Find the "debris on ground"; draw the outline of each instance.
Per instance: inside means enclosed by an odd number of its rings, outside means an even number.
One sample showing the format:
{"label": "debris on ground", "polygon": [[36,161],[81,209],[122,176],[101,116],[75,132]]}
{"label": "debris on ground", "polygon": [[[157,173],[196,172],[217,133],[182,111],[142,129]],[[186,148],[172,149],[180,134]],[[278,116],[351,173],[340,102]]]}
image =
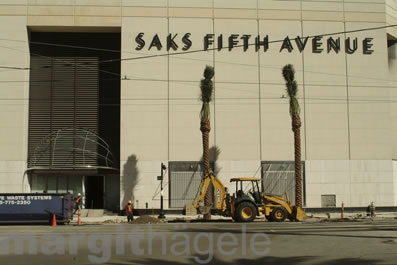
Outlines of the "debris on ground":
{"label": "debris on ground", "polygon": [[360,221],[358,219],[342,218],[331,218],[329,219],[323,219],[322,222],[356,222]]}
{"label": "debris on ground", "polygon": [[171,223],[220,223],[233,222],[232,219],[216,219],[206,220],[202,218],[178,218],[170,220],[169,220],[166,222]]}
{"label": "debris on ground", "polygon": [[382,241],[382,243],[395,244],[397,244],[397,240],[385,240],[387,241]]}
{"label": "debris on ground", "polygon": [[133,224],[159,224],[167,222],[159,219],[151,216],[145,215],[143,216],[141,216],[131,222]]}
{"label": "debris on ground", "polygon": [[302,221],[304,222],[311,223],[321,222],[326,218],[323,218],[310,216],[306,218]]}
{"label": "debris on ground", "polygon": [[195,219],[187,218],[182,218],[178,217],[174,219],[167,222],[179,223],[183,222],[188,223],[193,222],[191,221]]}
{"label": "debris on ground", "polygon": [[356,214],[356,215],[352,217],[355,219],[365,218],[367,216],[363,216],[362,214]]}
{"label": "debris on ground", "polygon": [[103,223],[108,224],[121,223],[121,221],[116,219],[112,220],[107,220],[103,221]]}

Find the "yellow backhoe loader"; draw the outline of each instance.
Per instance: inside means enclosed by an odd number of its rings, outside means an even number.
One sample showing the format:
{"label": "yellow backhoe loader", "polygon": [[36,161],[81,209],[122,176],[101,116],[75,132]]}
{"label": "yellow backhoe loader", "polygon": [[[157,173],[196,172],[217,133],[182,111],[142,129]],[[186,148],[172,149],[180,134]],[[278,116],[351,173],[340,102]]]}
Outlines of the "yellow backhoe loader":
{"label": "yellow backhoe loader", "polygon": [[[215,199],[214,205],[217,212],[221,215],[231,217],[238,222],[253,222],[257,216],[265,216],[269,221],[280,222],[288,218],[293,221],[302,221],[307,216],[300,207],[291,206],[287,192],[285,199],[278,195],[265,194],[259,190],[259,185],[260,179],[256,178],[233,178],[229,181],[236,183],[236,192],[231,196],[221,180],[215,177],[210,170],[203,178],[200,184],[196,197],[192,203],[185,206],[187,209],[192,207],[202,214],[208,213],[211,209],[211,206],[203,206],[204,197],[211,182],[213,184]],[[246,183],[251,181],[251,188],[246,194],[243,189],[243,183]]]}

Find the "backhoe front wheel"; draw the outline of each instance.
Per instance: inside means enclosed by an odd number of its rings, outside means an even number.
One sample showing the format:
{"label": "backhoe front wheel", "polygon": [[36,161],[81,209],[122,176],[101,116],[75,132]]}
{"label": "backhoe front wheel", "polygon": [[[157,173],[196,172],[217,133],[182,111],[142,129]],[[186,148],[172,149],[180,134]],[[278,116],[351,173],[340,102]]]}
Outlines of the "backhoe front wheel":
{"label": "backhoe front wheel", "polygon": [[248,202],[241,202],[236,208],[235,217],[236,221],[241,222],[253,222],[257,215],[257,213],[255,206],[252,203]]}
{"label": "backhoe front wheel", "polygon": [[270,215],[272,220],[276,222],[280,222],[284,221],[287,217],[287,212],[284,207],[275,207],[271,213]]}

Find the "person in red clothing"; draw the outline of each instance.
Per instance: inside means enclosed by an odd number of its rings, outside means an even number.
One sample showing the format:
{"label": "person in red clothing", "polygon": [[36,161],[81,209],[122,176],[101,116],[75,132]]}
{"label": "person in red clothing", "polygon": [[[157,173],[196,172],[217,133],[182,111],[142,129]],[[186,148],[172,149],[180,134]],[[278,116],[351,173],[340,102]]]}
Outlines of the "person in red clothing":
{"label": "person in red clothing", "polygon": [[134,219],[133,216],[133,209],[132,202],[133,201],[129,200],[127,205],[125,207],[125,213],[127,217],[127,221],[129,222],[133,220]]}
{"label": "person in red clothing", "polygon": [[81,195],[79,192],[77,196],[75,199],[75,209],[73,213],[74,214],[79,210],[81,209]]}

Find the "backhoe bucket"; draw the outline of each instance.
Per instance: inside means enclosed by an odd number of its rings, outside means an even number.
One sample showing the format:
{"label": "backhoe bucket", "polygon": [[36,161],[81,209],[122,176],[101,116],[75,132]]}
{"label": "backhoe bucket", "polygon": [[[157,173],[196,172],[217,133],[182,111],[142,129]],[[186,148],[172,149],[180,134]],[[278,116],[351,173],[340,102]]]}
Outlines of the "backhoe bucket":
{"label": "backhoe bucket", "polygon": [[294,220],[298,221],[302,221],[306,219],[307,217],[306,213],[305,213],[301,207],[294,206],[293,209]]}
{"label": "backhoe bucket", "polygon": [[184,208],[185,210],[185,215],[188,216],[193,216],[197,215],[197,211],[196,207],[192,204],[186,204]]}
{"label": "backhoe bucket", "polygon": [[204,215],[210,212],[211,208],[211,206],[200,206],[199,205],[198,210],[199,213]]}

